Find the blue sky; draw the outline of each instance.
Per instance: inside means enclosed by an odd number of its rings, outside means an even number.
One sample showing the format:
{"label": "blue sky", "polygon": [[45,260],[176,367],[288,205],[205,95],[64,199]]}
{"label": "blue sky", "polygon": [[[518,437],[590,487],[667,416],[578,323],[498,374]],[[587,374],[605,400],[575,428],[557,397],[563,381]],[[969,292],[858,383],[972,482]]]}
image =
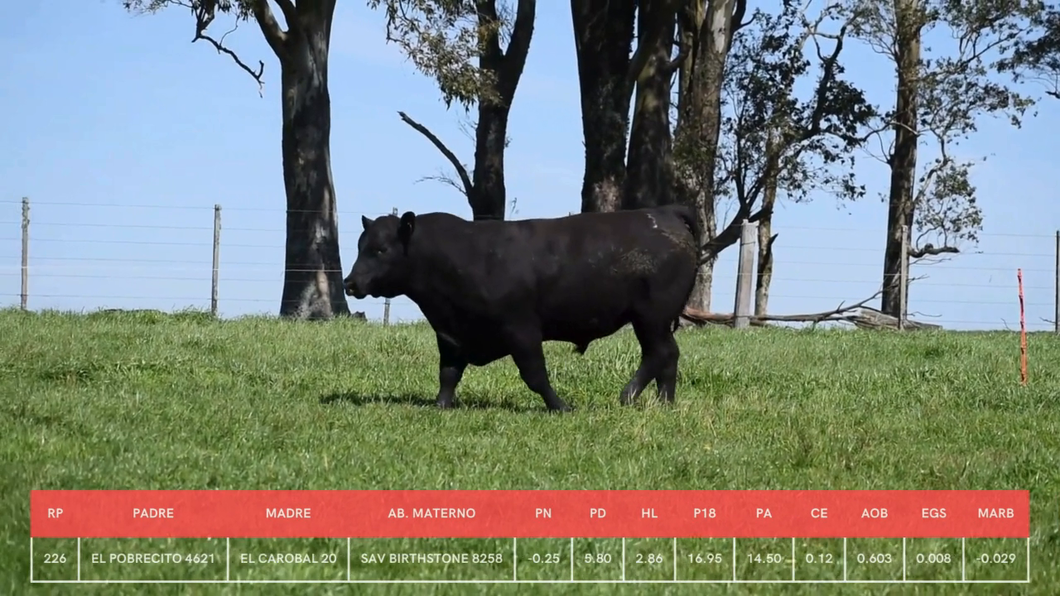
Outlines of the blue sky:
{"label": "blue sky", "polygon": [[[251,78],[204,43],[190,44],[194,22],[183,9],[136,17],[123,12],[119,0],[43,0],[0,3],[0,275],[0,305],[19,304],[20,197],[32,198],[30,307],[87,310],[103,307],[172,309],[209,306],[213,204],[222,205],[220,311],[226,316],[277,311],[282,278],[284,206],[280,151],[279,67],[253,24],[245,23],[226,40],[248,62],[266,61],[264,98]],[[378,215],[392,210],[445,211],[471,217],[463,196],[436,182],[416,182],[446,168],[441,154],[396,116],[399,109],[432,128],[468,163],[474,146],[460,129],[461,112],[445,110],[432,81],[416,73],[394,46],[385,44],[381,14],[368,10],[363,0],[340,0],[334,27],[330,75],[333,112],[332,163],[339,202],[343,268],[354,263],[361,214]],[[914,284],[909,309],[921,319],[955,329],[1019,327],[1015,269],[1023,268],[1029,330],[1050,328],[1041,318],[1052,318],[1054,242],[1060,211],[1052,185],[1060,102],[1045,100],[1036,117],[1017,130],[1000,120],[983,121],[978,134],[961,146],[960,155],[990,158],[974,171],[986,225],[975,253],[912,272],[930,277]],[[568,3],[541,3],[529,60],[513,106],[506,160],[509,199],[517,198],[516,218],[559,216],[578,209],[583,160],[577,80]],[[777,262],[770,310],[775,313],[815,312],[869,296],[879,287],[887,206],[875,197],[886,190],[887,173],[884,165],[862,158],[859,179],[870,187],[870,199],[840,208],[826,194],[805,205],[781,205],[775,219]],[[890,66],[864,48],[850,47],[847,68],[875,101],[888,101],[894,81]],[[732,311],[736,250],[728,250],[717,266],[713,309]],[[421,316],[413,303],[398,297],[391,317],[407,320]],[[367,299],[350,305],[374,318],[382,317],[382,300]],[[219,36],[229,24],[219,19],[214,28]]]}

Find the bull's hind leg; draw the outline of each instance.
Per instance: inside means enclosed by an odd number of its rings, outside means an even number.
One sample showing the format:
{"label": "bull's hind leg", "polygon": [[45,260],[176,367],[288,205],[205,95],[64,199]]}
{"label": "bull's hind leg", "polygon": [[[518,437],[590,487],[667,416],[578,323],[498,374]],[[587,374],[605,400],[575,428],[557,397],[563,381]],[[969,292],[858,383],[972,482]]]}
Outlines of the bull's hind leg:
{"label": "bull's hind leg", "polygon": [[553,412],[567,412],[573,410],[555,392],[549,380],[542,344],[542,339],[539,333],[516,334],[512,342],[512,357],[519,370],[521,378],[530,389],[542,397],[548,409]]}
{"label": "bull's hind leg", "polygon": [[680,351],[675,338],[672,333],[667,335],[666,341],[662,344],[663,355],[662,357],[663,364],[659,373],[655,379],[658,393],[658,399],[663,402],[668,403],[674,403],[679,356],[680,356]]}
{"label": "bull's hind leg", "polygon": [[439,351],[439,389],[436,402],[439,407],[445,409],[453,407],[455,390],[461,379],[468,362],[463,359],[457,346],[437,335],[437,343]]}
{"label": "bull's hind leg", "polygon": [[637,338],[641,347],[641,363],[631,379],[620,393],[620,404],[625,405],[631,405],[643,391],[647,384],[661,375],[668,361],[670,350],[666,342],[667,332],[667,327],[650,326],[638,321],[634,321],[633,326]]}

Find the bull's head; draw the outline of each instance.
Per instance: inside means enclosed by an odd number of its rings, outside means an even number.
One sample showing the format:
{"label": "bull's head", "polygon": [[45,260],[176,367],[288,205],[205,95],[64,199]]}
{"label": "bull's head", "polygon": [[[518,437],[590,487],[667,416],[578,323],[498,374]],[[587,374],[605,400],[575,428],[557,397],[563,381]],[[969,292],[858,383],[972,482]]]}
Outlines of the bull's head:
{"label": "bull's head", "polygon": [[373,220],[362,216],[363,231],[358,239],[358,255],[350,273],[343,281],[346,294],[362,300],[365,296],[392,298],[404,293],[407,286],[410,273],[410,265],[407,258],[409,243],[415,227],[416,217],[413,212],[407,212],[399,218],[392,215],[383,216]]}

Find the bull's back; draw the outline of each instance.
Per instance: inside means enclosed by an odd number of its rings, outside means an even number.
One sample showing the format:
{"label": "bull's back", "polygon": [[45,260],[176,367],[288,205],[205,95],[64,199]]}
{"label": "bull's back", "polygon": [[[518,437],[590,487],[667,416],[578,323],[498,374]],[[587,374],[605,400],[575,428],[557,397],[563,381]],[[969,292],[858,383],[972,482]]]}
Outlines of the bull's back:
{"label": "bull's back", "polygon": [[462,320],[473,315],[476,320],[509,323],[513,317],[532,316],[540,321],[547,338],[574,341],[606,336],[630,322],[637,309],[680,313],[695,275],[695,240],[686,218],[692,217],[687,209],[672,207],[593,214],[582,214],[552,219],[469,222],[448,214],[426,214],[419,229],[429,233],[432,255],[424,257],[438,265],[428,268],[433,271],[447,270],[435,291],[446,295],[454,316]]}
{"label": "bull's back", "polygon": [[601,214],[585,214],[554,220],[544,220],[534,236],[545,239],[534,258],[540,269],[538,281],[538,313],[546,324],[549,338],[580,342],[611,334],[626,324],[640,311],[655,310],[662,314],[671,310],[675,318],[685,302],[696,272],[695,234],[685,222],[679,209],[662,208]]}

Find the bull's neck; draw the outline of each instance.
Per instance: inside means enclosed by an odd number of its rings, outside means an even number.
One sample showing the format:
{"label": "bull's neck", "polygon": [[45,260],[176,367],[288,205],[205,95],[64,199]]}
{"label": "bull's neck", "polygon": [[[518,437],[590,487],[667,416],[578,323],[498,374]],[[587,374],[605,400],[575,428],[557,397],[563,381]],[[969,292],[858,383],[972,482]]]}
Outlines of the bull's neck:
{"label": "bull's neck", "polygon": [[437,238],[430,234],[428,229],[417,229],[420,234],[419,241],[410,245],[408,255],[410,270],[409,282],[405,294],[411,300],[427,315],[429,309],[437,308],[451,299],[447,291],[449,284],[438,283],[439,278],[449,274],[457,257],[453,255],[453,243],[460,241],[455,237]]}

